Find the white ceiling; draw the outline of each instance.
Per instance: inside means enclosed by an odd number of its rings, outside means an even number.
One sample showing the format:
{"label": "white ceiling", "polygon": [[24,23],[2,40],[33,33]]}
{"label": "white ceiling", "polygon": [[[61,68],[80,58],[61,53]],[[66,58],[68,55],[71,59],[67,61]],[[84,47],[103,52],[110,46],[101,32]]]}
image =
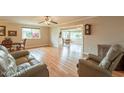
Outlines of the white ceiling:
{"label": "white ceiling", "polygon": [[[30,25],[43,26],[47,26],[44,24],[39,24],[40,21],[43,21],[43,19],[45,17],[41,16],[0,16],[0,22],[14,23],[21,24]],[[90,17],[88,16],[51,16],[52,20],[56,21],[56,23],[57,21],[59,25],[63,24],[67,24],[68,23],[80,20],[83,20]]]}

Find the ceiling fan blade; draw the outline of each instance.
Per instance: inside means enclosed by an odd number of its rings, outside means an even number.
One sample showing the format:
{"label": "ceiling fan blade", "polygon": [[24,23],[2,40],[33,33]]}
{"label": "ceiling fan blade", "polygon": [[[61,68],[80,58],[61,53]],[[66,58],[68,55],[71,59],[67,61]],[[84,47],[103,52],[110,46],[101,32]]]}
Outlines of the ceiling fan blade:
{"label": "ceiling fan blade", "polygon": [[50,22],[55,24],[59,24],[56,22],[51,20]]}
{"label": "ceiling fan blade", "polygon": [[38,23],[40,24],[45,22],[46,21],[42,21],[40,22]]}

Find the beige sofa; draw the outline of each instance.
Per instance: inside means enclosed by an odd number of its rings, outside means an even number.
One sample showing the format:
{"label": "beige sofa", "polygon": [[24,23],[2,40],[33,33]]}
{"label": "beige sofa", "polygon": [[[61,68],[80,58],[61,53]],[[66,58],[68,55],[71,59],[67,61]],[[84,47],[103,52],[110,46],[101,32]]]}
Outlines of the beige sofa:
{"label": "beige sofa", "polygon": [[6,48],[2,46],[0,46],[0,76],[9,77],[47,77],[49,76],[49,72],[45,63],[37,61],[32,55],[30,55],[29,51],[20,51],[9,54],[11,53],[8,53],[8,52]]}
{"label": "beige sofa", "polygon": [[112,76],[112,71],[115,70],[115,69],[124,55],[123,48],[119,45],[113,45],[108,51],[104,58],[102,58],[98,56],[92,55],[94,54],[89,54],[87,58],[84,60],[85,59],[80,59],[78,65],[77,64],[78,69],[78,73],[80,77],[105,77]]}

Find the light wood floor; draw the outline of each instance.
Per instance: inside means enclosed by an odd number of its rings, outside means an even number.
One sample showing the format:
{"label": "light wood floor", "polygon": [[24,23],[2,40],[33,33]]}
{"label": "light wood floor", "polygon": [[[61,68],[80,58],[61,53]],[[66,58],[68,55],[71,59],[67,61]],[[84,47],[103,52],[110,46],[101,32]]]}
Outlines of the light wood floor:
{"label": "light wood floor", "polygon": [[47,47],[43,47],[35,49],[32,49],[30,50],[33,55],[34,56],[38,59],[37,60],[43,61],[47,64],[49,72],[51,77],[76,77],[78,76],[77,72],[77,68],[76,66],[78,62],[79,58],[83,57],[82,56],[81,47],[80,45],[71,45],[70,47],[66,46],[59,48]]}

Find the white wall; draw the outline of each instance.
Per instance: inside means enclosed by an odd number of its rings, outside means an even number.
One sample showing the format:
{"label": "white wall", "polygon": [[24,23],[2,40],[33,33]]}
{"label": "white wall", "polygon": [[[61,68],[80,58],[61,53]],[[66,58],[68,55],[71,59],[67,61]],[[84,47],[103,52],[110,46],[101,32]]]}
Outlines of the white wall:
{"label": "white wall", "polygon": [[81,24],[91,24],[92,26],[92,35],[86,36],[85,34],[84,39],[84,53],[92,53],[97,54],[97,45],[100,44],[120,44],[124,46],[124,17],[116,16],[115,17],[109,16],[105,16],[100,17],[97,17],[85,20],[82,20],[78,22],[75,22],[64,26],[76,25]]}
{"label": "white wall", "polygon": [[58,27],[51,27],[50,33],[51,45],[53,47],[58,47],[59,43],[58,45],[59,41],[59,36],[60,28]]}
{"label": "white wall", "polygon": [[4,23],[0,22],[0,23],[2,26],[6,26],[6,36],[0,36],[0,41],[1,43],[3,39],[7,36],[8,36],[8,30],[16,30],[17,32],[17,36],[13,36],[11,37],[14,43],[15,42],[20,42],[22,40],[22,36],[21,29],[22,27],[26,27],[39,28],[41,29],[41,39],[33,40],[27,40],[26,44],[26,48],[39,47],[39,46],[50,45],[50,29],[47,27],[43,27],[31,26],[23,25],[8,23]]}
{"label": "white wall", "polygon": [[88,36],[85,36],[84,39],[84,52],[88,53],[88,52],[97,54],[97,44],[120,44],[124,46],[124,17],[97,17],[99,18],[91,19],[84,22],[87,23],[88,23],[92,25],[92,35]]}

